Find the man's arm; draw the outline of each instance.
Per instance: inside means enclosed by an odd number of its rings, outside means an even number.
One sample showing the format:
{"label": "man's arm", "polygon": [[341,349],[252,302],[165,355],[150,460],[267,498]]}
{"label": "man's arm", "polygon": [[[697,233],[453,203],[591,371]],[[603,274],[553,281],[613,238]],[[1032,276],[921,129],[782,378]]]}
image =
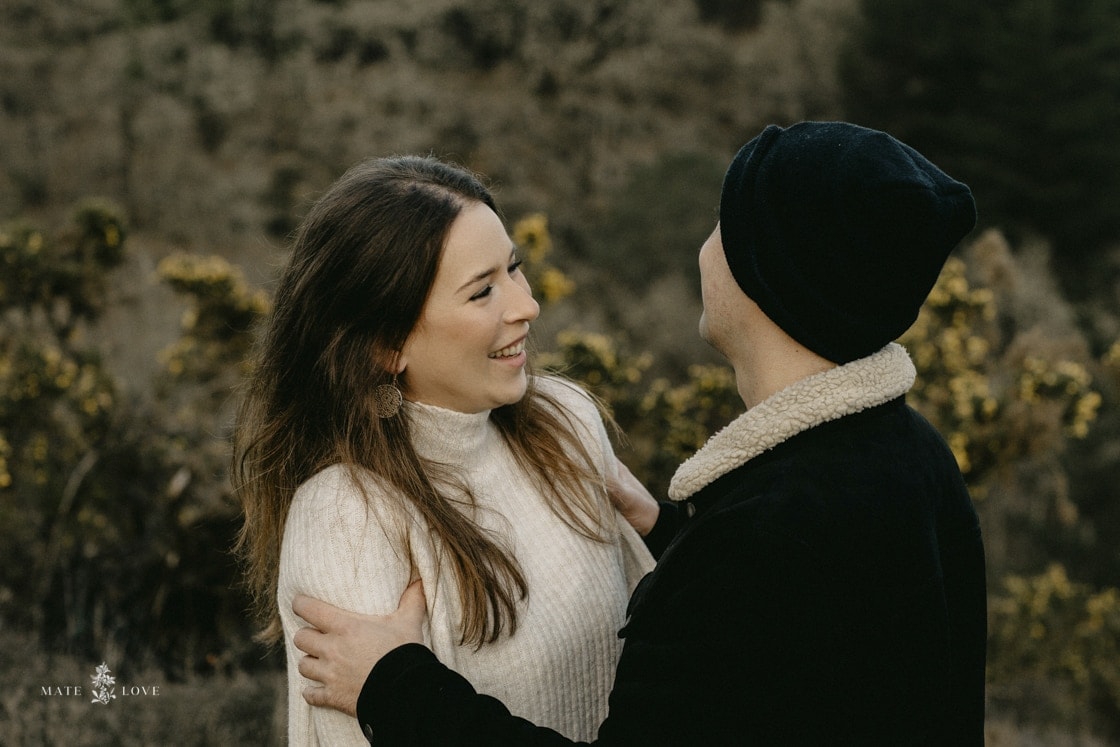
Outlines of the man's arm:
{"label": "man's arm", "polygon": [[578,744],[549,729],[537,726],[524,719],[516,717],[497,699],[477,693],[467,680],[441,663],[428,647],[413,643],[395,648],[378,661],[367,679],[356,704],[357,717],[367,738],[374,744],[402,744],[436,747],[477,745],[489,747],[553,747]]}
{"label": "man's arm", "polygon": [[[816,560],[802,545],[765,532],[752,532],[748,542],[739,522],[725,513],[694,530],[674,555],[672,567],[660,567],[639,586],[625,632],[626,642],[616,673],[608,714],[594,742],[597,747],[641,745],[827,743],[827,739],[813,731],[815,720],[803,718],[802,706],[822,693],[833,693],[835,683],[822,684],[820,666],[835,639],[824,601],[828,592]],[[390,632],[412,603],[406,594],[405,608],[384,617],[353,615],[324,605],[300,615],[323,631],[302,636],[296,644],[322,659],[348,662],[344,668],[324,661],[299,671],[323,683],[324,690],[308,690],[308,701],[355,712],[367,736],[382,743],[438,747],[477,745],[552,747],[573,742],[513,715],[497,700],[476,692],[465,679],[439,662],[419,641],[418,628],[402,638]],[[354,631],[333,634],[335,612],[351,617]],[[383,643],[362,643],[361,638],[386,637]],[[318,649],[318,635],[333,641]]]}
{"label": "man's arm", "polygon": [[293,611],[312,626],[298,630],[292,641],[304,654],[297,667],[301,675],[320,684],[305,688],[303,695],[309,705],[330,708],[354,716],[357,699],[363,683],[375,663],[393,648],[409,643],[422,643],[426,608],[422,582],[418,580],[405,587],[397,612],[383,616],[372,616],[351,612],[307,596],[296,596],[292,603]]}
{"label": "man's arm", "polygon": [[[301,629],[294,638],[295,645],[306,654],[299,663],[299,673],[320,684],[303,690],[303,698],[313,706],[331,708],[357,717],[367,739],[381,743],[424,745],[469,745],[477,742],[489,745],[561,745],[576,744],[553,731],[512,716],[499,700],[478,694],[463,677],[440,663],[431,650],[422,645],[422,628],[426,614],[422,585],[417,580],[405,590],[397,612],[382,616],[356,614],[306,596],[295,597],[292,609],[313,627]],[[423,704],[423,718],[417,712],[417,704]],[[398,718],[403,708],[410,718]]]}

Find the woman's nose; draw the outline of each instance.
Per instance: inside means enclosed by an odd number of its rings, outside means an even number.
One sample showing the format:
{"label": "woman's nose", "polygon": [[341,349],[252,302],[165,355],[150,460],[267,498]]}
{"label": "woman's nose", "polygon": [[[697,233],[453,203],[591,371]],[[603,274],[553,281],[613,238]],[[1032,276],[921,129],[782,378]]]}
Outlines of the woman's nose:
{"label": "woman's nose", "polygon": [[527,282],[522,279],[513,283],[514,289],[512,293],[512,299],[508,311],[510,321],[531,321],[539,317],[540,304],[533,298],[531,290]]}

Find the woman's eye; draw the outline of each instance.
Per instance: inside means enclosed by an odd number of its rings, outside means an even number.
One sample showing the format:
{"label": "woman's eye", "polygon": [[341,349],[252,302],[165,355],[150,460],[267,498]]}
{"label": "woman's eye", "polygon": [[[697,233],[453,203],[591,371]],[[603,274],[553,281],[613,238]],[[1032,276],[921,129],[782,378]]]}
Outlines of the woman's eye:
{"label": "woman's eye", "polygon": [[[490,283],[470,297],[470,301],[478,300],[486,297],[490,294],[494,286]],[[523,260],[517,259],[508,266],[507,270],[509,275],[513,276],[518,272],[522,265]]]}

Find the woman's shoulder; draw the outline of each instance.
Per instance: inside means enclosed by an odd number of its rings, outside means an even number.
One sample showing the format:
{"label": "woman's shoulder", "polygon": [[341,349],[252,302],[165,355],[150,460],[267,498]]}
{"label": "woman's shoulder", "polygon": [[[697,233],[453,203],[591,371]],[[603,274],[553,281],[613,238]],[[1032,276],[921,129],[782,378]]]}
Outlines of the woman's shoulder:
{"label": "woman's shoulder", "polygon": [[373,557],[381,553],[397,556],[408,543],[409,527],[416,522],[409,509],[399,497],[386,489],[381,482],[367,472],[339,464],[324,468],[305,481],[297,490],[289,507],[284,528],[283,550],[288,556],[305,558],[301,563],[320,564],[326,556],[340,553],[347,558],[363,554]]}
{"label": "woman's shoulder", "polygon": [[594,457],[608,457],[612,450],[608,428],[614,428],[609,417],[590,393],[575,382],[559,376],[548,375],[538,377],[535,383],[543,407],[553,412],[559,421],[558,425],[568,431],[572,437],[589,449]]}
{"label": "woman's shoulder", "polygon": [[336,502],[342,497],[361,497],[365,481],[361,479],[356,471],[341,464],[334,464],[320,470],[299,485],[293,498],[293,503],[317,504],[325,501]]}
{"label": "woman's shoulder", "polygon": [[383,482],[367,470],[342,464],[333,464],[322,469],[311,476],[298,487],[293,497],[290,512],[325,517],[348,517],[358,514],[384,521],[390,518],[401,519],[398,515],[404,508]]}
{"label": "woman's shoulder", "polygon": [[591,419],[597,420],[601,418],[600,412],[591,394],[575,381],[553,374],[546,374],[534,376],[534,385],[537,391],[553,404],[561,407],[585,421]]}

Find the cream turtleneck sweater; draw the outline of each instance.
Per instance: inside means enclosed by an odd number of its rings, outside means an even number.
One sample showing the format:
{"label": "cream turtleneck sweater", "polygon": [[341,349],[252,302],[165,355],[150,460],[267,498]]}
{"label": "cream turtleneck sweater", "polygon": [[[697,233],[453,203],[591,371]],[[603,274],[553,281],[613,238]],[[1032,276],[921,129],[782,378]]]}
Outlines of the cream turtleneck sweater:
{"label": "cream turtleneck sweater", "polygon": [[[602,508],[614,530],[609,543],[597,543],[580,536],[556,516],[519,466],[486,413],[467,414],[406,402],[415,449],[422,457],[457,467],[477,500],[474,519],[511,549],[528,583],[528,597],[520,603],[517,633],[477,649],[459,645],[461,608],[452,572],[438,572],[437,554],[423,521],[399,499],[389,500],[375,479],[367,480],[368,503],[343,466],[332,466],[313,476],[297,490],[289,511],[281,551],[278,591],[288,662],[289,744],[368,745],[355,719],[332,710],[310,708],[300,694],[308,682],[296,671],[300,653],[292,644],[293,633],[306,624],[290,610],[293,596],[303,593],[366,615],[393,612],[410,577],[409,551],[424,585],[428,612],[427,642],[439,659],[468,678],[479,691],[499,698],[514,714],[578,740],[590,741],[605,715],[621,643],[616,634],[623,624],[629,594],[654,563],[637,534],[604,504]],[[536,383],[570,410],[597,468],[605,472],[613,467],[613,453],[597,411],[585,394],[560,380],[541,378]]]}

